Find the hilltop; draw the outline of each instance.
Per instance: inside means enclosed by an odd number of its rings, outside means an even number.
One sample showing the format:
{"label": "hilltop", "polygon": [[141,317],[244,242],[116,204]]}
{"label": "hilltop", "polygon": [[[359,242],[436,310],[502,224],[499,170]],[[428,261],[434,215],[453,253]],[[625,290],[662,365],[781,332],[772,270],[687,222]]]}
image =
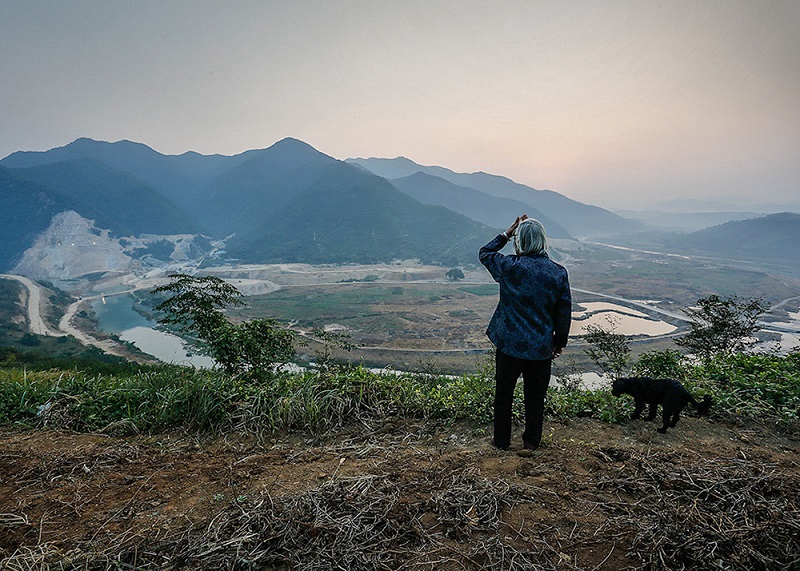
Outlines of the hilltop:
{"label": "hilltop", "polygon": [[[632,399],[614,397],[608,387],[551,386],[547,394],[542,445],[535,451],[521,449],[521,425],[516,424],[509,452],[490,446],[493,382],[489,368],[461,377],[372,371],[325,361],[313,369],[253,375],[163,366],[52,369],[46,362],[23,369],[4,362],[0,372],[0,508],[0,568],[275,569],[433,570],[534,569],[610,570],[627,569],[786,569],[800,558],[799,463],[800,354],[718,355],[702,363],[689,359],[680,362],[690,393],[712,397],[711,415],[698,418],[686,412],[666,434],[656,432],[657,422],[629,421]],[[637,362],[638,371],[664,371],[664,356]],[[522,390],[515,401],[517,420],[522,415]]]}
{"label": "hilltop", "polygon": [[63,564],[108,568],[120,563],[147,569],[165,565],[196,569],[236,568],[258,560],[260,568],[283,569],[281,560],[294,566],[359,569],[563,569],[598,570],[679,568],[780,569],[800,554],[796,531],[800,518],[795,493],[800,485],[799,442],[763,427],[690,418],[666,435],[657,434],[652,423],[610,424],[590,419],[545,423],[545,442],[541,450],[503,452],[489,447],[484,425],[388,420],[319,435],[279,434],[261,441],[230,434],[223,439],[184,437],[173,434],[125,437],[52,431],[0,430],[0,507],[6,532],[0,542],[0,561],[6,565]]}

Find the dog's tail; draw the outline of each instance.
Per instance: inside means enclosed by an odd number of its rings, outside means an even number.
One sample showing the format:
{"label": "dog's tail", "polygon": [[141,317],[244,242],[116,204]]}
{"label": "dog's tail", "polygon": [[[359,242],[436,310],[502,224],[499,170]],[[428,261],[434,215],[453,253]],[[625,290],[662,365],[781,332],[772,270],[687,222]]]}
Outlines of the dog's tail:
{"label": "dog's tail", "polygon": [[702,400],[698,403],[692,396],[690,399],[691,404],[696,408],[698,412],[698,416],[707,415],[711,406],[713,402],[709,395],[705,395]]}

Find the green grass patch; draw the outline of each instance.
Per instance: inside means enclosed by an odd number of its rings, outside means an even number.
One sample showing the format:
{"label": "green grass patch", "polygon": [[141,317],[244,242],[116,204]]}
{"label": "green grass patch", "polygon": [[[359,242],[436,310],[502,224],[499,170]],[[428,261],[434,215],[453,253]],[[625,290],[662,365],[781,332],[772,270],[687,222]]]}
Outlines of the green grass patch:
{"label": "green grass patch", "polygon": [[253,432],[284,430],[320,430],[353,422],[361,418],[379,419],[397,415],[408,417],[489,420],[493,384],[481,376],[466,376],[454,379],[401,373],[373,373],[362,367],[335,366],[312,372],[276,374],[266,382],[256,383],[216,371],[168,367],[151,368],[131,374],[93,375],[75,371],[30,371],[13,367],[0,370],[0,423],[19,423],[32,426],[53,426],[81,431],[120,432],[156,432],[177,428],[195,431],[242,430]]}
{"label": "green grass patch", "polygon": [[690,374],[697,381],[688,383],[713,397],[717,413],[761,423],[776,423],[780,428],[793,429],[800,423],[800,352],[794,352],[784,357],[769,354],[749,355],[735,355],[720,357],[694,367]]}
{"label": "green grass patch", "polygon": [[496,284],[487,284],[485,285],[480,285],[460,286],[458,289],[462,291],[473,295],[484,296],[493,296],[499,294],[499,286]]}
{"label": "green grass patch", "polygon": [[[432,375],[388,372],[374,373],[361,366],[338,365],[300,373],[277,373],[259,382],[218,372],[170,366],[118,368],[110,373],[74,370],[35,370],[7,365],[0,369],[0,424],[17,424],[125,434],[138,432],[153,433],[175,429],[200,432],[239,431],[258,434],[279,431],[319,431],[364,420],[380,420],[390,417],[476,421],[491,424],[494,383],[490,369],[455,378]],[[687,385],[693,393],[708,393],[714,398],[713,417],[768,423],[788,432],[797,432],[800,406],[800,353],[783,357],[763,355],[721,358],[695,368]],[[546,415],[560,419],[590,417],[609,422],[624,422],[632,407],[630,400],[612,397],[608,389],[591,391],[576,389],[551,388],[546,399]],[[524,417],[520,382],[514,408],[517,422]]]}
{"label": "green grass patch", "polygon": [[373,307],[378,304],[396,304],[400,301],[410,299],[415,300],[436,298],[444,292],[439,288],[382,286],[378,285],[348,284],[329,288],[309,287],[299,287],[285,288],[269,294],[247,297],[248,307],[245,311],[231,312],[233,316],[242,314],[264,316],[282,320],[295,320],[305,323],[328,320],[338,320],[375,314]]}

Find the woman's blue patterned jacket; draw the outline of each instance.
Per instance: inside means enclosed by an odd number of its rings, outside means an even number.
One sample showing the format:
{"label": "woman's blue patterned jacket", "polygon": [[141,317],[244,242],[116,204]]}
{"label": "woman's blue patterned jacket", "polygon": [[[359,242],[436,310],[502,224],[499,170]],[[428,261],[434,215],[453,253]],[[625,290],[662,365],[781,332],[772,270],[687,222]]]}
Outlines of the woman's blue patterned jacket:
{"label": "woman's blue patterned jacket", "polygon": [[571,293],[566,269],[545,255],[504,255],[499,252],[509,240],[501,234],[480,249],[479,258],[500,286],[499,302],[487,330],[487,335],[497,349],[510,356],[532,360],[550,359],[554,348],[566,347],[570,327],[571,315]]}

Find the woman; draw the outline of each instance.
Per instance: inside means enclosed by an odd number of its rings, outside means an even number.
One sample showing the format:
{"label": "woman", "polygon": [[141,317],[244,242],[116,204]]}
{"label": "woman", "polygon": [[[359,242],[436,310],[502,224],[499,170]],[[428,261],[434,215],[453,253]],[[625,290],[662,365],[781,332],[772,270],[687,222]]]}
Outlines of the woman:
{"label": "woman", "polygon": [[[501,449],[508,449],[511,438],[512,400],[517,380],[521,373],[524,383],[525,425],[523,444],[525,449],[536,449],[541,441],[545,395],[550,381],[552,359],[559,356],[567,342],[571,317],[571,293],[566,269],[549,258],[545,230],[540,222],[523,214],[505,231],[482,248],[479,254],[480,261],[500,285],[499,302],[487,330],[487,335],[496,348],[496,385],[494,407],[494,432],[493,445]],[[498,252],[513,238],[516,255],[507,256]]]}

